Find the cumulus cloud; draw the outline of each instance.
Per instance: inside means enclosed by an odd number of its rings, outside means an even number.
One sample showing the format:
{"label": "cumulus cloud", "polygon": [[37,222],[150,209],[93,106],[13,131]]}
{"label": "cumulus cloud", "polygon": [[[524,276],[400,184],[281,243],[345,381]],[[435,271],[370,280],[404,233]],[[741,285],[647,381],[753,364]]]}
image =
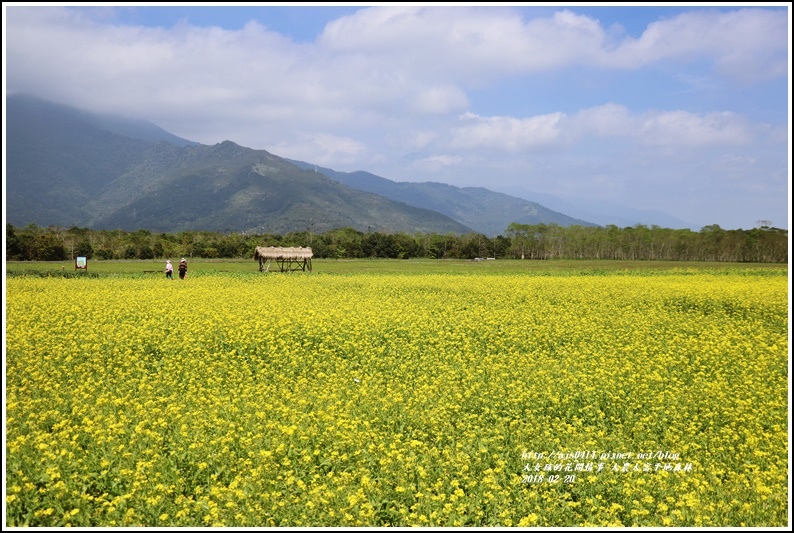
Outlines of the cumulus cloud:
{"label": "cumulus cloud", "polygon": [[702,116],[683,111],[672,111],[674,112],[650,113],[638,118],[639,124],[639,139],[642,143],[665,145],[694,146],[726,144],[740,144],[750,142],[751,134],[743,124],[740,118],[729,112],[711,113]]}
{"label": "cumulus cloud", "polygon": [[388,132],[385,137],[386,143],[391,147],[412,152],[423,150],[437,142],[439,137],[439,131],[435,129],[425,129],[413,130],[408,128],[402,131],[392,132]]}
{"label": "cumulus cloud", "polygon": [[701,115],[684,111],[652,112],[632,115],[626,107],[615,104],[606,105],[582,110],[572,115],[557,113],[521,118],[499,116],[493,117],[482,117],[472,114],[461,116],[462,125],[456,128],[449,146],[462,149],[485,148],[501,150],[506,152],[566,144],[591,138],[603,138],[618,137],[648,145],[672,145],[686,147],[741,144],[751,142],[754,133],[744,119],[732,113],[724,112]]}
{"label": "cumulus cloud", "polygon": [[[287,100],[289,94],[281,83],[267,83],[268,79],[279,78],[296,63],[307,63],[295,57],[301,51],[288,47],[286,39],[254,22],[239,31],[229,31],[218,28],[200,28],[182,24],[170,29],[129,26],[100,25],[70,12],[58,9],[31,8],[18,11],[23,14],[36,13],[38,17],[27,16],[31,26],[17,30],[16,10],[12,10],[7,53],[11,76],[10,89],[20,91],[37,90],[63,97],[64,93],[76,104],[89,104],[96,109],[164,105],[186,107],[199,103],[233,102],[253,92]],[[32,53],[37,61],[30,62]]]}
{"label": "cumulus cloud", "polygon": [[529,70],[562,66],[589,52],[600,47],[604,39],[604,33],[595,20],[563,10],[549,18],[536,19],[525,23],[517,12],[498,8],[472,7],[431,7],[401,6],[367,8],[333,22],[327,26],[319,41],[324,48],[341,52],[378,54],[399,65],[413,64],[423,70],[439,74],[471,77],[477,74],[502,72],[520,68]]}
{"label": "cumulus cloud", "polygon": [[722,12],[716,10],[696,11],[680,14],[672,19],[651,23],[639,39],[628,38],[613,51],[601,55],[600,64],[605,67],[637,68],[656,62],[669,59],[683,61],[710,59],[717,71],[734,78],[746,81],[786,75],[788,71],[788,19],[785,12],[756,9],[741,9],[736,11]]}
{"label": "cumulus cloud", "polygon": [[388,6],[364,9],[331,22],[314,44],[299,44],[253,21],[238,30],[192,26],[184,21],[171,28],[113,25],[85,15],[86,9],[10,7],[7,46],[9,90],[65,97],[73,103],[108,108],[145,109],[160,105],[182,110],[202,102],[209,106],[239,102],[293,105],[304,109],[327,107],[366,107],[377,115],[394,111],[433,115],[462,113],[469,104],[468,88],[496,83],[496,79],[517,74],[583,66],[607,69],[636,69],[663,60],[710,59],[718,71],[748,79],[753,76],[779,76],[787,74],[787,21],[782,12],[748,9],[726,12],[698,11],[650,24],[640,38],[615,42],[595,19],[566,10],[524,21],[518,11],[505,8]]}
{"label": "cumulus cloud", "polygon": [[561,125],[564,119],[564,113],[555,113],[522,119],[501,116],[491,117],[481,117],[470,113],[460,117],[463,124],[454,130],[450,146],[459,149],[484,148],[499,149],[510,151],[556,144],[562,137]]}
{"label": "cumulus cloud", "polygon": [[465,109],[469,103],[465,93],[458,88],[453,86],[437,86],[435,85],[424,89],[417,95],[415,100],[411,103],[410,107],[417,112],[430,114],[441,115]]}
{"label": "cumulus cloud", "polygon": [[605,137],[626,137],[635,133],[634,122],[627,107],[612,103],[581,110],[571,117],[569,129],[580,136],[588,134]]}
{"label": "cumulus cloud", "polygon": [[663,60],[690,61],[694,59],[711,60],[718,72],[745,80],[786,75],[788,66],[788,22],[785,12],[759,9],[741,9],[733,11],[705,10],[690,12],[650,24],[640,37],[618,36],[606,31],[596,19],[564,9],[548,17],[535,18],[525,22],[517,12],[498,8],[438,7],[399,6],[363,9],[328,25],[318,42],[326,49],[344,53],[375,55],[400,66],[412,63],[423,71],[430,70],[440,76],[454,76],[474,83],[481,75],[500,75],[517,71],[534,72],[580,66],[611,69],[638,69]]}

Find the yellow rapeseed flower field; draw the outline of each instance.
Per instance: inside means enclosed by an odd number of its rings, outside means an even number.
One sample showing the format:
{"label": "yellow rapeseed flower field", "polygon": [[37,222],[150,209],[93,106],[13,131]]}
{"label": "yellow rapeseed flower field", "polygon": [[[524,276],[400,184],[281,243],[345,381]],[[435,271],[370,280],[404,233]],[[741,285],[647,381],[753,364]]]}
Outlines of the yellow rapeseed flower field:
{"label": "yellow rapeseed flower field", "polygon": [[781,526],[788,521],[788,270],[771,275],[749,271],[638,273],[600,275],[428,274],[197,276],[187,282],[132,278],[71,279],[10,277],[6,289],[6,517],[8,526]]}

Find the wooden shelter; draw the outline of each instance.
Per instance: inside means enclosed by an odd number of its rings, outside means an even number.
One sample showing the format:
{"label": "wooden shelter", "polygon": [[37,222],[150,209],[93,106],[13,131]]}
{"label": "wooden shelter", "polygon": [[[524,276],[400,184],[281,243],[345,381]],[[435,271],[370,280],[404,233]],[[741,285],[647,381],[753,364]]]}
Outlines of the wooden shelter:
{"label": "wooden shelter", "polygon": [[254,257],[259,263],[259,268],[260,272],[268,272],[271,261],[275,260],[279,266],[281,272],[289,272],[299,270],[312,272],[311,260],[313,253],[311,247],[274,247],[256,247]]}

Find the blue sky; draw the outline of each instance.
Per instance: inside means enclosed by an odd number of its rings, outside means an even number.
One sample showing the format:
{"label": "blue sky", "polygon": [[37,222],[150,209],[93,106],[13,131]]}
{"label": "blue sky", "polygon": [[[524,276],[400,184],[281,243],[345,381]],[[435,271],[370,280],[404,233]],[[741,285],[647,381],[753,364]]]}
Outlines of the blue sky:
{"label": "blue sky", "polygon": [[4,91],[23,92],[88,109],[144,118],[177,135],[206,144],[228,141],[343,171],[364,170],[397,181],[437,181],[459,186],[480,186],[534,200],[547,199],[603,211],[623,207],[667,214],[695,229],[715,223],[726,229],[755,227],[760,219],[788,229],[790,185],[790,4],[610,6],[563,4],[447,5],[212,5],[33,6],[4,2]]}

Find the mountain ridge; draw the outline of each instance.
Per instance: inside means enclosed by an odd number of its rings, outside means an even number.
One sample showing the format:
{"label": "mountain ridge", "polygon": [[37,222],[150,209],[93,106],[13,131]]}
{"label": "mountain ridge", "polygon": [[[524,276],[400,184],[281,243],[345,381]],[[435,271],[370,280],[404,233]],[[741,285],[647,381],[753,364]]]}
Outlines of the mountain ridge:
{"label": "mountain ridge", "polygon": [[205,145],[177,137],[151,122],[91,112],[26,95],[7,95],[7,127],[7,221],[13,224],[76,226],[110,229],[137,229],[141,227],[155,231],[198,230],[280,232],[335,229],[340,227],[389,232],[482,233],[492,237],[503,233],[511,223],[597,226],[598,224],[557,211],[532,200],[480,187],[460,187],[438,182],[396,182],[365,171],[342,172],[239,145],[229,140],[213,145]]}
{"label": "mountain ridge", "polygon": [[414,206],[435,210],[467,225],[477,228],[480,232],[490,236],[495,236],[504,232],[511,223],[530,224],[555,224],[563,226],[575,225],[592,226],[596,225],[549,209],[537,203],[490,190],[482,187],[459,187],[438,182],[396,182],[365,171],[341,172],[309,163],[290,159],[289,161],[302,168],[315,170],[350,187],[377,194]]}
{"label": "mountain ridge", "polygon": [[[7,146],[6,215],[8,223],[89,227],[97,229],[146,229],[163,232],[189,230],[278,232],[301,231],[307,228],[324,231],[344,226],[390,232],[413,232],[468,233],[474,230],[440,213],[415,208],[369,193],[351,189],[318,174],[306,172],[270,152],[243,147],[228,140],[211,146],[182,140],[149,123],[134,121],[127,123],[115,116],[102,116],[36,98],[10,95],[6,98]],[[118,132],[137,131],[137,139]]]}

